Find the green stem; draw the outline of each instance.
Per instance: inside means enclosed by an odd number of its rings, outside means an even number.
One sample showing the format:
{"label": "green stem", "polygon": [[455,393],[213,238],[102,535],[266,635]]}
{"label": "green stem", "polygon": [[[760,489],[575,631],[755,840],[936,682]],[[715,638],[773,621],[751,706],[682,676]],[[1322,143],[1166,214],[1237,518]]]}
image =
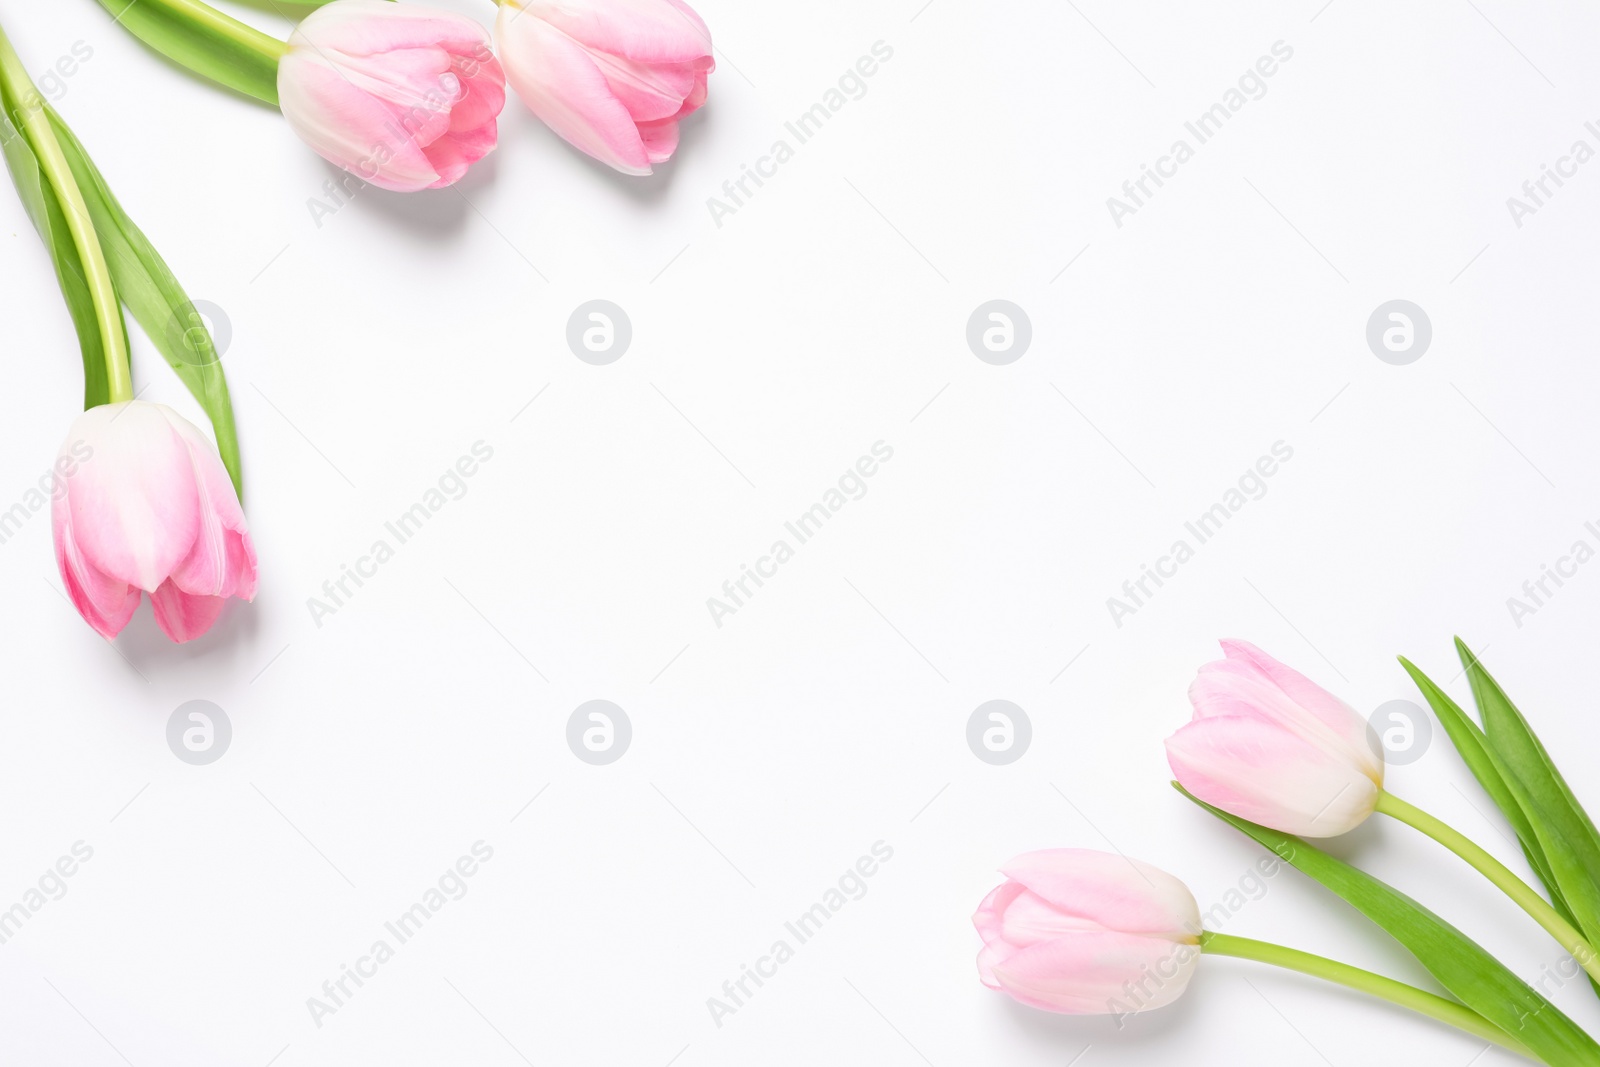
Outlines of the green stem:
{"label": "green stem", "polygon": [[109,401],[114,403],[133,399],[131,372],[120,306],[120,301],[88,208],[43,106],[42,100],[5,33],[0,28],[0,84],[5,100],[15,108],[15,122],[24,134],[61,207],[75,247],[81,261],[102,338],[102,348],[106,364]]}
{"label": "green stem", "polygon": [[135,3],[165,10],[169,17],[181,19],[219,39],[229,41],[274,62],[289,50],[287,43],[261,31],[199,0],[112,0],[117,4],[131,5]]}
{"label": "green stem", "polygon": [[1381,792],[1375,809],[1422,832],[1459,856],[1499,888],[1548,932],[1591,976],[1600,982],[1600,957],[1586,939],[1535,890],[1481,847],[1445,823],[1388,792]]}
{"label": "green stem", "polygon": [[1390,1002],[1432,1018],[1537,1062],[1540,1058],[1513,1037],[1465,1005],[1372,972],[1312,954],[1271,943],[1206,931],[1201,934],[1200,942],[1203,952],[1252,960],[1310,975]]}
{"label": "green stem", "polygon": [[118,24],[172,60],[198,74],[273,106],[279,103],[276,83],[279,60],[290,50],[288,44],[226,14],[199,0],[98,0]]}

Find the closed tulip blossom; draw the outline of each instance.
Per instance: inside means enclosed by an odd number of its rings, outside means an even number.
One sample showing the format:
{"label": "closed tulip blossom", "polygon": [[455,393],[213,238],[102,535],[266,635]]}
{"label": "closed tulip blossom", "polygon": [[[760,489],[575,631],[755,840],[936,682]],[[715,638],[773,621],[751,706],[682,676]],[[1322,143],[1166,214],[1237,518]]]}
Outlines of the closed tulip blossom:
{"label": "closed tulip blossom", "polygon": [[1203,665],[1189,689],[1194,718],[1165,741],[1169,763],[1180,785],[1199,800],[1240,818],[1300,837],[1331,837],[1351,831],[1376,811],[1410,825],[1456,853],[1515,901],[1600,982],[1600,954],[1565,917],[1510,869],[1454,828],[1384,789],[1384,763],[1381,744],[1364,719],[1340,699],[1246,641],[1223,640],[1224,659]]}
{"label": "closed tulip blossom", "polygon": [[1199,957],[1200,913],[1194,897],[1180,881],[1159,869],[1113,854],[1077,849],[1055,849],[1023,853],[1001,869],[1008,879],[984,898],[972,920],[985,944],[977,959],[981,981],[990,988],[1003,991],[1022,1003],[1060,1014],[1098,1014],[1156,1007],[1172,1002],[1185,989]]}
{"label": "closed tulip blossom", "polygon": [[[1465,1005],[1369,971],[1289,947],[1204,929],[1200,909],[1190,890],[1172,874],[1122,855],[1081,849],[1049,849],[1020,854],[1001,869],[1008,879],[987,895],[972,918],[984,945],[977,958],[980,981],[1031,1007],[1064,1014],[1124,1017],[1170,1004],[1186,990],[1202,954],[1250,960],[1306,974],[1392,1002],[1532,1058],[1521,1043]],[[1269,876],[1280,861],[1276,857],[1258,862],[1262,876]]]}
{"label": "closed tulip blossom", "polygon": [[277,85],[281,110],[296,134],[327,160],[386,190],[411,191],[450,185],[497,145],[497,118],[505,101],[504,76],[485,28],[463,15],[384,0],[337,0],[309,14],[294,31],[278,66]]}
{"label": "closed tulip blossom", "polygon": [[202,635],[213,625],[228,598],[253,599],[257,584],[256,557],[235,489],[218,454],[199,428],[161,404],[132,400],[92,407],[77,418],[61,450],[60,470],[71,470],[53,500],[53,531],[58,566],[73,605],[90,625],[108,639],[117,635],[131,618],[144,592],[150,595],[157,623],[170,638],[181,643]]}
{"label": "closed tulip blossom", "polygon": [[580,150],[624,173],[643,176],[671,156],[678,146],[679,122],[706,101],[708,76],[715,67],[709,31],[698,15],[682,0],[501,0],[494,33],[509,81],[523,102],[559,135]]}
{"label": "closed tulip blossom", "polygon": [[1194,719],[1166,740],[1169,763],[1178,781],[1199,799],[1245,819],[1306,838],[1342,835],[1371,815],[1382,792],[1384,764],[1381,751],[1365,720],[1340,699],[1243,640],[1223,640],[1224,659],[1203,665],[1189,690]]}

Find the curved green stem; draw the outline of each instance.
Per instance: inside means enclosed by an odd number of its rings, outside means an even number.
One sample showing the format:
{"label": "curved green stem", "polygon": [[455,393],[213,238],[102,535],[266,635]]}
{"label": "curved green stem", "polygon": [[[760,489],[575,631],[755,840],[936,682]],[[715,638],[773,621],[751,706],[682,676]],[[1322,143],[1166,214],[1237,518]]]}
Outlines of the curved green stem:
{"label": "curved green stem", "polygon": [[226,40],[275,61],[289,50],[286,42],[256,29],[199,0],[112,0],[118,4],[140,3],[145,6],[164,9],[169,16],[179,18],[219,39]]}
{"label": "curved green stem", "polygon": [[1442,821],[1388,792],[1381,792],[1375,809],[1418,830],[1455,853],[1499,888],[1548,932],[1591,976],[1600,982],[1600,958],[1590,943],[1535,890],[1481,847]]}
{"label": "curved green stem", "polygon": [[1206,931],[1201,934],[1200,942],[1203,952],[1252,960],[1310,975],[1390,1002],[1437,1020],[1537,1062],[1539,1058],[1509,1034],[1463,1004],[1369,971],[1323,957],[1271,943]]}
{"label": "curved green stem", "polygon": [[290,50],[288,43],[236,19],[199,0],[98,0],[117,23],[172,60],[209,79],[274,106],[279,103],[276,82],[279,59]]}
{"label": "curved green stem", "polygon": [[15,108],[15,124],[21,129],[61,207],[75,247],[81,261],[102,338],[110,403],[133,399],[131,374],[119,298],[87,205],[50,122],[42,100],[5,33],[0,28],[0,87],[7,102]]}

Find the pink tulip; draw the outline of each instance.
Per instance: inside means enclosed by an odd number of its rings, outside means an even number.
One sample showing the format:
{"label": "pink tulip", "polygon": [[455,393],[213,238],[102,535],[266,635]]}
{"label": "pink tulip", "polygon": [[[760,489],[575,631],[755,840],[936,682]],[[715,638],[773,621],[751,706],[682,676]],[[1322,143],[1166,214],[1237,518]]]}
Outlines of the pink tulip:
{"label": "pink tulip", "polygon": [[1309,837],[1333,837],[1354,828],[1372,813],[1382,789],[1384,766],[1381,749],[1365,721],[1337,697],[1248,643],[1229,639],[1221,642],[1227,658],[1204,665],[1189,690],[1194,719],[1166,740],[1169,763],[1179,782],[1199,799],[1238,816],[1284,832]]}
{"label": "pink tulip", "polygon": [[157,623],[172,640],[182,642],[202,635],[215,622],[227,597],[254,598],[257,582],[256,557],[239,501],[224,465],[206,437],[195,426],[164,405],[134,400],[95,407],[79,415],[62,447],[56,470],[64,473],[54,495],[52,514],[57,563],[73,604],[88,623],[108,639],[121,632],[138,606],[142,591],[150,593]]}
{"label": "pink tulip", "polygon": [[715,68],[709,32],[701,18],[682,0],[501,0],[495,35],[512,86],[527,106],[559,135],[580,150],[626,174],[645,175],[677,150],[679,121],[706,102],[708,74]]}
{"label": "pink tulip", "polygon": [[988,988],[1002,990],[1026,1005],[1066,1014],[1117,1014],[1163,1006],[1182,994],[1198,961],[1201,918],[1195,899],[1183,883],[1157,868],[1117,855],[1078,849],[1056,849],[1024,853],[1001,869],[1009,879],[986,896],[972,920],[985,944],[978,958],[980,978]]}
{"label": "pink tulip", "polygon": [[505,102],[504,76],[484,27],[464,16],[414,5],[374,0],[335,0],[304,18],[289,39],[289,50],[279,62],[278,87],[282,111],[294,131],[322,157],[381,188],[407,192],[450,185],[496,146],[498,116]]}

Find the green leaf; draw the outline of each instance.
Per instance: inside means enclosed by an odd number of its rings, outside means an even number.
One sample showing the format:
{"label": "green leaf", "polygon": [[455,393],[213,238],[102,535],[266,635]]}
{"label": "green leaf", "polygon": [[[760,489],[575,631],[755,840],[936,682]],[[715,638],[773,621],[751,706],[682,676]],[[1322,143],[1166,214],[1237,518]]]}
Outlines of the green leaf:
{"label": "green leaf", "polygon": [[1276,853],[1279,857],[1327,887],[1392,936],[1421,962],[1441,985],[1464,1004],[1519,1040],[1549,1064],[1575,1067],[1600,1065],[1600,1047],[1580,1028],[1478,944],[1414,900],[1368,874],[1292,836],[1246,821],[1198,800],[1175,782],[1174,786],[1188,798]]}
{"label": "green leaf", "polygon": [[[1507,773],[1490,748],[1482,730],[1451,697],[1403,655],[1399,660],[1432,708],[1465,763],[1511,825],[1531,866],[1548,888],[1555,890],[1548,860],[1522,806],[1513,794],[1513,787],[1507,783]],[[1557,891],[1555,903],[1569,921],[1573,921]]]}
{"label": "green leaf", "polygon": [[222,365],[201,317],[163,259],[125,212],[81,144],[53,109],[46,110],[89,209],[120,298],[209,417],[220,455],[241,498],[242,486],[237,436],[231,400]]}
{"label": "green leaf", "polygon": [[234,19],[197,0],[99,0],[117,22],[154,49],[184,67],[222,85],[277,107],[277,60],[287,48],[284,42]]}
{"label": "green leaf", "polygon": [[1525,815],[1545,855],[1551,877],[1546,883],[1554,895],[1560,896],[1589,942],[1600,943],[1600,835],[1525,719],[1460,638],[1455,645],[1466,669],[1484,726],[1485,748],[1503,769],[1503,776]]}
{"label": "green leaf", "polygon": [[84,409],[106,404],[109,398],[104,346],[93,300],[79,256],[58,197],[48,182],[26,137],[11,121],[15,108],[4,90],[0,88],[0,150],[24,206],[52,260],[59,285],[79,340],[85,376]]}

